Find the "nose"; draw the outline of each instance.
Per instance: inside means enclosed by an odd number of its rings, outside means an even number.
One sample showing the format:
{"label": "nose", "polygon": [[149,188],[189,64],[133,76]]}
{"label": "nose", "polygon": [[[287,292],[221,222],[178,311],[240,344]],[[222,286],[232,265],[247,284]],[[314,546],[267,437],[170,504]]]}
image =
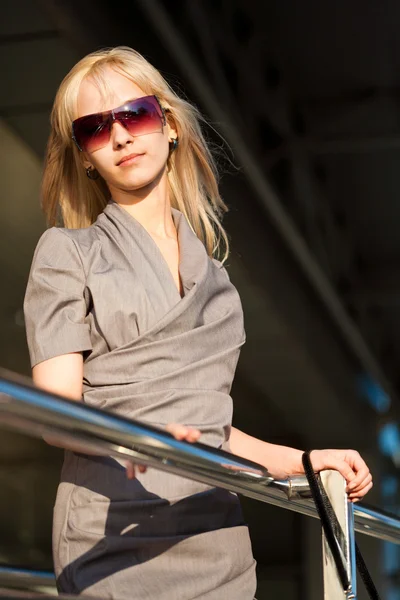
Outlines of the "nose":
{"label": "nose", "polygon": [[120,122],[115,120],[116,121],[112,121],[111,134],[111,138],[113,146],[117,148],[125,145],[132,142],[134,138],[124,126]]}

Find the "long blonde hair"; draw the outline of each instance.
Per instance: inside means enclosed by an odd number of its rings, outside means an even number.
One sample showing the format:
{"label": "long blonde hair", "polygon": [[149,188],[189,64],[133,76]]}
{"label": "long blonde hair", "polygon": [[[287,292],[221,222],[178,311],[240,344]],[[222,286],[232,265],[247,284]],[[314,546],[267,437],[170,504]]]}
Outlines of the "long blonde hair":
{"label": "long blonde hair", "polygon": [[139,53],[126,45],[95,51],[82,58],[65,77],[58,88],[51,113],[51,130],[47,145],[41,191],[42,207],[50,226],[57,225],[60,210],[64,226],[70,228],[82,228],[91,225],[106,206],[110,196],[106,183],[101,176],[96,180],[88,180],[79,153],[71,137],[71,123],[77,116],[77,99],[81,82],[89,76],[103,91],[108,87],[103,68],[109,66],[134,82],[147,94],[156,94],[164,107],[168,109],[167,118],[171,115],[179,138],[179,146],[168,158],[168,182],[171,205],[185,215],[195,233],[204,244],[209,255],[218,257],[224,261],[228,257],[229,245],[227,235],[221,223],[221,217],[228,209],[219,193],[218,184],[219,177],[216,162],[201,130],[200,122],[206,120],[196,107],[176,94],[158,70]]}

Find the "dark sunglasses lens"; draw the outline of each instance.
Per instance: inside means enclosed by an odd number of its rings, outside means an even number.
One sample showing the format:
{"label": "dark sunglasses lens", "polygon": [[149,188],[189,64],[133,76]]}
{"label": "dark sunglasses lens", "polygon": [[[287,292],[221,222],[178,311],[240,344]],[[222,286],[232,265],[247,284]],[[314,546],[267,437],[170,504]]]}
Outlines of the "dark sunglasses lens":
{"label": "dark sunglasses lens", "polygon": [[127,103],[125,110],[120,110],[115,112],[115,119],[119,121],[129,132],[132,136],[138,136],[158,132],[162,132],[163,125],[162,114],[159,104],[154,96],[149,96]]}
{"label": "dark sunglasses lens", "polygon": [[108,118],[106,118],[101,115],[91,115],[75,120],[73,126],[73,130],[75,138],[82,151],[93,152],[103,147],[108,143],[110,136],[110,132],[108,122]]}

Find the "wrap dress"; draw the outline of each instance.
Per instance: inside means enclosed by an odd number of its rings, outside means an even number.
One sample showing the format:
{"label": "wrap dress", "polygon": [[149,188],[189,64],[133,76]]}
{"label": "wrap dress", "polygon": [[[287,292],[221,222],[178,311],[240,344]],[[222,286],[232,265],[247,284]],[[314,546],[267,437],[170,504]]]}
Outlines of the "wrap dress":
{"label": "wrap dress", "polygon": [[[35,249],[24,300],[25,325],[31,366],[57,355],[80,351],[84,357],[83,402],[161,427],[173,421],[201,429],[201,442],[228,451],[232,417],[231,386],[245,333],[240,298],[221,262],[208,256],[204,245],[195,235],[182,211],[171,208],[180,247],[179,270],[185,295],[181,297],[169,267],[154,239],[130,213],[111,198],[97,220],[88,228],[74,229],[51,227],[43,233]],[[53,514],[53,552],[58,591],[117,600],[252,600],[256,589],[255,565],[248,529],[237,494],[152,468],[128,481],[124,467],[116,458],[92,456],[66,450]]]}

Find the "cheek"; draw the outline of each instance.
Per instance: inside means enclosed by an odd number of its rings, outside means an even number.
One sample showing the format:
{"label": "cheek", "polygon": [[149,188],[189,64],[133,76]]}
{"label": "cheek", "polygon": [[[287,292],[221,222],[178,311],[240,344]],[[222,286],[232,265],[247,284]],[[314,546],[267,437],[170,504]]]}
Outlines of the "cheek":
{"label": "cheek", "polygon": [[[149,158],[149,162],[151,162],[160,166],[160,163],[164,164],[167,160],[169,152],[169,148],[168,137],[163,134],[152,134],[155,136],[149,145],[147,153],[147,158]],[[149,137],[153,137],[150,133]]]}
{"label": "cheek", "polygon": [[107,148],[103,148],[89,155],[89,160],[100,174],[107,180],[107,173],[111,172],[114,166],[115,159],[112,155]]}

